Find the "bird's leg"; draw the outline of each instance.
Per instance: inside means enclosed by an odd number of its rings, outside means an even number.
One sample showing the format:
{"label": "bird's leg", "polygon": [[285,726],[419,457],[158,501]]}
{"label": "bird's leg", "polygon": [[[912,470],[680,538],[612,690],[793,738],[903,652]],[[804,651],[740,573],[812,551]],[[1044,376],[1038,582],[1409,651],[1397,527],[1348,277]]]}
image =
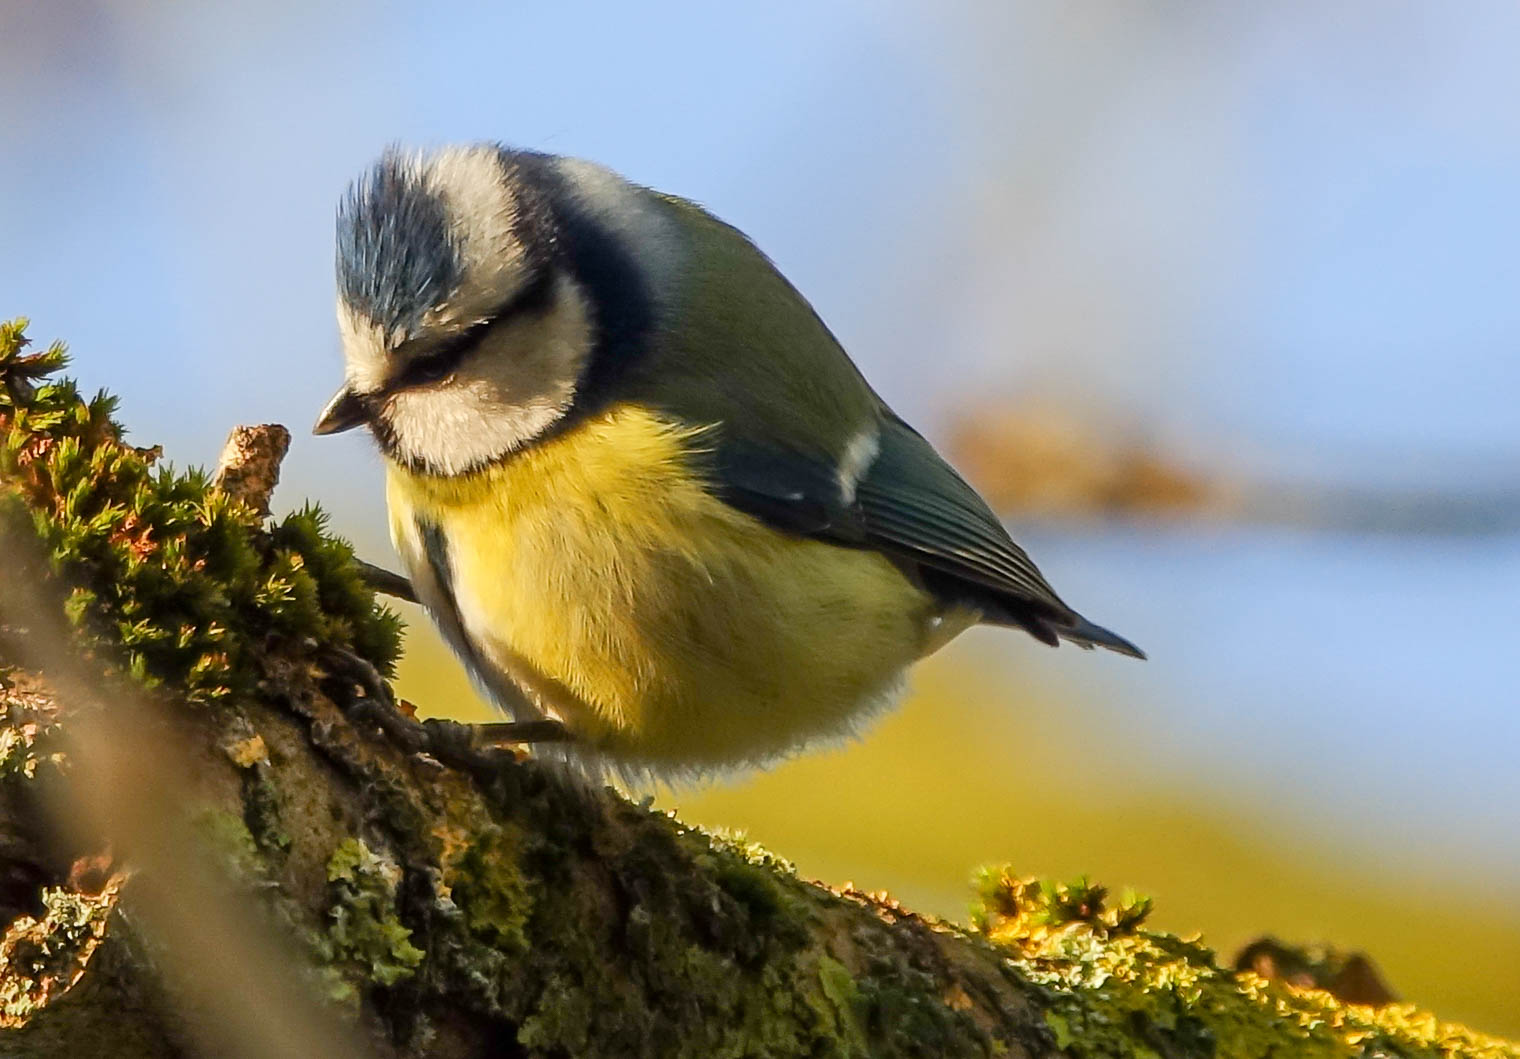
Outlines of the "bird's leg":
{"label": "bird's leg", "polygon": [[[471,732],[469,745],[500,746],[546,742],[566,742],[572,739],[571,732],[560,722],[549,718],[528,721],[483,723],[470,726],[456,725]],[[355,558],[361,579],[375,591],[413,603],[420,602],[410,581],[405,577],[378,566]],[[436,738],[445,739],[455,746],[462,745],[460,732],[442,735],[443,728],[433,728]],[[391,727],[382,723],[389,733]]]}
{"label": "bird's leg", "polygon": [[413,603],[419,603],[420,601],[410,581],[405,577],[355,557],[355,562],[361,578],[372,590]]}
{"label": "bird's leg", "polygon": [[388,684],[371,663],[351,651],[330,645],[324,646],[324,660],[332,674],[348,679],[364,693],[342,704],[349,717],[357,723],[371,725],[381,730],[391,741],[409,753],[427,753],[442,763],[471,772],[489,772],[517,756],[506,748],[524,743],[563,742],[573,739],[568,729],[558,720],[544,719],[516,722],[494,722],[470,724],[441,719],[417,720],[399,708]]}
{"label": "bird's leg", "polygon": [[470,761],[481,755],[502,754],[515,757],[508,748],[535,743],[568,742],[574,737],[560,721],[546,719],[517,722],[464,723],[445,719],[432,718],[421,722],[427,734],[429,749],[433,756],[444,762]]}
{"label": "bird's leg", "polygon": [[573,735],[563,723],[554,719],[538,719],[525,721],[479,723],[473,726],[479,741],[485,745],[501,745],[535,743],[568,742],[573,740]]}

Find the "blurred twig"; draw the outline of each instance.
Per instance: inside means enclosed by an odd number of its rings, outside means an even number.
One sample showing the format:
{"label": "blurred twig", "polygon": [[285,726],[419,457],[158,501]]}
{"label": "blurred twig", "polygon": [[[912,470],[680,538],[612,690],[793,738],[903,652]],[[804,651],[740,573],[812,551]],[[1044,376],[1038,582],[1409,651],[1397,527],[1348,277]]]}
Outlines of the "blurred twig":
{"label": "blurred twig", "polygon": [[954,460],[1000,514],[1013,518],[1073,522],[1134,520],[1156,525],[1223,524],[1277,526],[1340,532],[1423,534],[1499,534],[1520,530],[1520,491],[1511,486],[1483,490],[1347,487],[1304,482],[1273,482],[1230,470],[1219,459],[1205,460],[1157,443],[1143,428],[1113,424],[1120,416],[1085,413],[1033,399],[1001,405],[975,402],[952,423],[947,444]]}

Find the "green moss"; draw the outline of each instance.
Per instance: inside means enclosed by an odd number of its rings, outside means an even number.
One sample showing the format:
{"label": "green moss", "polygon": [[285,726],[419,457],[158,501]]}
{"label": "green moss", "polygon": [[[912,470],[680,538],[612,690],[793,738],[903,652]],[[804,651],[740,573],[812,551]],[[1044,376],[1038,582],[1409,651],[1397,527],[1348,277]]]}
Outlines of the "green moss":
{"label": "green moss", "polygon": [[928,1059],[938,1056],[982,1056],[996,1054],[997,1046],[979,1026],[969,1012],[953,1008],[939,992],[937,978],[930,969],[915,966],[899,955],[871,958],[867,971],[856,979],[869,1040],[879,1046],[891,1046],[884,1054]]}
{"label": "green moss", "polygon": [[861,1016],[864,1003],[854,978],[842,963],[825,954],[819,957],[818,977],[823,997],[830,1003],[842,1037],[846,1040],[852,1054],[868,1055],[866,1036]]}
{"label": "green moss", "polygon": [[542,1051],[562,1051],[571,1055],[588,1055],[589,1034],[594,1022],[594,996],[581,984],[577,984],[560,975],[554,975],[546,982],[533,1014],[520,1026],[517,1041],[526,1048]]}
{"label": "green moss", "polygon": [[253,836],[242,817],[230,812],[213,808],[204,808],[193,817],[194,830],[204,846],[216,857],[227,872],[238,880],[253,883],[263,880],[268,873]]}
{"label": "green moss", "polygon": [[1105,911],[1101,897],[1074,910],[1069,898],[1086,883],[1059,889],[1000,870],[984,873],[978,883],[983,901],[974,918],[983,932],[1006,950],[1019,974],[1041,987],[1048,1025],[1058,1045],[1075,1058],[1209,1056],[1221,1059],[1256,1059],[1266,1056],[1324,1059],[1388,1056],[1427,1059],[1461,1056],[1476,1059],[1520,1059],[1520,1047],[1452,1025],[1445,1025],[1407,1005],[1365,1006],[1346,1004],[1317,989],[1298,988],[1221,968],[1210,950],[1196,942],[1138,929],[1138,922]]}
{"label": "green moss", "polygon": [[762,925],[768,925],[790,907],[785,891],[772,871],[732,857],[722,857],[713,867],[715,881],[720,888],[743,906],[750,919]]}
{"label": "green moss", "polygon": [[322,513],[311,507],[288,516],[268,530],[252,511],[212,489],[204,471],[155,466],[159,452],[128,446],[114,417],[115,401],[104,393],[85,399],[70,380],[46,381],[66,363],[61,345],[28,354],[23,321],[0,325],[0,474],[27,516],[46,545],[52,565],[72,586],[66,617],[121,662],[121,668],[148,686],[173,684],[193,703],[212,703],[251,689],[260,677],[259,662],[271,637],[295,644],[311,641],[352,647],[388,674],[400,650],[400,621],[359,581],[349,544],[327,533]]}
{"label": "green moss", "polygon": [[710,873],[717,885],[743,908],[750,923],[775,932],[778,938],[798,947],[807,941],[805,902],[798,898],[795,885],[795,868],[791,863],[737,831],[720,831],[709,833],[694,829],[690,833],[711,845],[696,858],[697,866]]}
{"label": "green moss", "polygon": [[394,675],[394,663],[401,653],[403,626],[399,616],[385,607],[376,607],[374,591],[362,580],[351,543],[330,533],[328,515],[314,504],[308,504],[276,524],[270,533],[278,555],[289,556],[287,561],[304,571],[305,577],[290,577],[293,594],[300,594],[299,623],[319,628],[323,641],[350,645],[357,653],[376,662],[384,676]]}
{"label": "green moss", "polygon": [[[856,911],[790,874],[790,865],[738,836],[676,830],[677,846],[649,856],[650,846],[670,841],[663,816],[651,813],[643,824],[631,820],[628,849],[599,852],[598,867],[613,874],[612,891],[629,895],[630,903],[610,935],[597,932],[606,914],[580,905],[586,889],[550,887],[540,894],[528,927],[533,951],[557,969],[535,986],[529,982],[518,1040],[533,1055],[724,1057],[922,1057],[996,1055],[1004,1051],[965,1009],[942,996],[936,960],[919,967],[901,953],[874,959],[864,954],[888,951],[886,924],[872,923],[861,936],[841,943],[868,964],[865,974],[854,973],[826,939],[834,935],[825,922]],[[644,827],[661,826],[660,839],[645,836]]]}
{"label": "green moss", "polygon": [[525,926],[532,907],[532,897],[518,864],[523,839],[517,829],[488,824],[478,828],[461,851],[445,860],[444,879],[453,900],[463,913],[469,929],[486,942],[510,952],[524,952],[528,947]]}
{"label": "green moss", "polygon": [[[808,944],[803,904],[776,894],[756,898],[754,866],[725,839],[714,845],[698,831],[671,830],[666,817],[627,808],[625,844],[598,851],[593,868],[572,850],[535,850],[529,868],[535,872],[540,858],[567,868],[610,873],[611,891],[626,895],[628,907],[610,920],[593,887],[547,883],[538,890],[526,933],[538,968],[512,995],[520,1043],[531,1056],[596,1056],[725,1059],[744,1057],[849,1057],[867,1054],[847,972],[839,962],[820,963],[821,952]],[[781,888],[804,885],[783,876],[771,884]]]}
{"label": "green moss", "polygon": [[411,942],[411,931],[398,918],[396,898],[401,876],[400,868],[392,861],[376,853],[359,838],[349,838],[338,846],[326,866],[332,899],[328,935],[335,957],[356,966],[369,981],[387,987],[414,975],[425,954]]}

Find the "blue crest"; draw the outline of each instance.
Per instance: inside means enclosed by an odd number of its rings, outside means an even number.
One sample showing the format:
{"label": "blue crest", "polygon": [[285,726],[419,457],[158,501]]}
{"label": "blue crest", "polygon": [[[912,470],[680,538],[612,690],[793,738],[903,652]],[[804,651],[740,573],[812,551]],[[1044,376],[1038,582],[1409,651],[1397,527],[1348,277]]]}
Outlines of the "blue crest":
{"label": "blue crest", "polygon": [[462,268],[443,203],[423,185],[417,168],[395,150],[388,150],[369,173],[351,184],[338,209],[336,254],[338,291],[342,300],[393,335],[407,335],[417,327],[426,312],[454,292]]}

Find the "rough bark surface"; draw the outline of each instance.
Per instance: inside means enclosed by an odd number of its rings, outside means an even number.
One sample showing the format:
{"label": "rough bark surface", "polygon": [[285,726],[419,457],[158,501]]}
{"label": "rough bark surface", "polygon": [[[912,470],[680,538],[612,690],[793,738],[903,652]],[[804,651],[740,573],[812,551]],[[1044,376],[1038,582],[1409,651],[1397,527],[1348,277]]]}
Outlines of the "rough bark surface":
{"label": "rough bark surface", "polygon": [[[330,679],[295,660],[281,660],[268,699],[248,700],[173,735],[199,741],[196,819],[249,904],[297,938],[307,964],[289,968],[357,1019],[376,1054],[447,1056],[526,1055],[1040,1055],[1052,1052],[1052,1038],[1032,991],[991,944],[921,919],[882,899],[808,885],[764,853],[712,838],[606,792],[586,791],[527,761],[495,765],[474,777],[393,747],[382,733],[354,726],[345,715]],[[62,845],[32,785],[65,780],[70,712],[38,685],[20,676],[3,697],[6,726],[34,777],[3,786],[8,930],[2,943],[0,1055],[173,1055],[193,1033],[159,986],[130,919],[131,865],[96,847]]]}
{"label": "rough bark surface", "polygon": [[[0,955],[0,1056],[320,1055],[475,1056],[1510,1056],[1520,1050],[1400,1007],[1365,1008],[1220,967],[1202,946],[1142,930],[1143,904],[1107,908],[1100,888],[1050,888],[990,871],[974,930],[925,919],[886,898],[807,883],[768,851],[693,829],[607,790],[592,790],[526,758],[474,750],[452,728],[421,725],[393,712],[383,678],[395,655],[394,621],[376,606],[348,551],[308,511],[271,524],[262,515],[268,492],[235,501],[198,478],[149,472],[155,454],[125,446],[107,408],[42,379],[59,364],[58,350],[24,356],[20,328],[0,329],[0,473],[5,474],[7,539],[0,621]],[[296,1050],[271,1032],[305,1020],[326,1036]],[[195,930],[222,900],[243,922]],[[211,861],[219,883],[200,886],[192,862]],[[271,977],[254,940],[279,945]],[[159,841],[161,833],[190,835],[187,851]]]}

